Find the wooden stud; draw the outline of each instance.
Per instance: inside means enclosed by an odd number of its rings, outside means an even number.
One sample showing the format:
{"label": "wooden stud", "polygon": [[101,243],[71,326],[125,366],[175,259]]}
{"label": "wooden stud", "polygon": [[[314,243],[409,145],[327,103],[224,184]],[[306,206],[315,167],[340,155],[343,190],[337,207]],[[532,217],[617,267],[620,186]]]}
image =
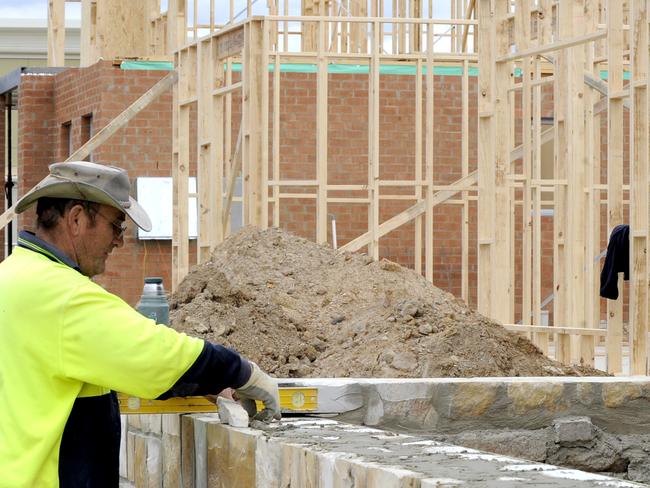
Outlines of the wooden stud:
{"label": "wooden stud", "polygon": [[96,0],[82,0],[81,5],[81,17],[80,40],[80,67],[86,67],[95,63],[99,56],[97,52],[96,29],[96,25],[97,7]]}
{"label": "wooden stud", "polygon": [[[647,339],[648,329],[648,264],[647,260],[649,205],[648,192],[649,160],[648,145],[649,141],[648,130],[648,28],[647,6],[645,1],[632,2],[630,42],[631,95],[632,105],[631,115],[630,186],[630,309],[629,317],[630,351],[630,373],[634,375],[646,375],[648,371],[648,343]],[[610,73],[614,68],[610,65]]]}
{"label": "wooden stud", "polygon": [[495,13],[492,0],[478,0],[479,36],[479,44],[487,47],[479,58],[478,93],[478,110],[479,114],[478,131],[478,179],[479,193],[478,216],[478,280],[477,307],[479,312],[487,316],[493,316],[492,303],[492,281],[491,277],[492,257],[492,249],[495,238],[494,226],[495,222],[494,202],[495,196],[495,167],[493,158],[495,150],[495,126],[494,122],[495,114],[495,65],[496,37]]}
{"label": "wooden stud", "polygon": [[[511,279],[504,283],[502,276],[512,276],[511,260],[512,256],[511,213],[511,189],[507,186],[506,175],[510,168],[508,132],[501,128],[509,127],[508,98],[508,87],[511,81],[511,67],[506,63],[495,63],[494,74],[494,98],[493,102],[494,114],[492,121],[494,128],[493,162],[494,186],[494,222],[483,221],[482,226],[494,225],[494,239],[492,244],[490,279],[492,304],[490,317],[501,322],[512,322],[513,294]],[[496,30],[495,51],[498,55],[508,51],[507,25],[508,1],[498,0],[495,5],[495,15],[494,26]]]}
{"label": "wooden stud", "polygon": [[242,172],[244,188],[244,223],[257,226],[264,229],[268,226],[268,200],[266,180],[268,157],[268,124],[268,36],[262,20],[255,19],[248,22],[244,25],[246,42],[244,49],[242,72],[243,84],[242,123]]}
{"label": "wooden stud", "polygon": [[264,229],[268,228],[269,223],[268,190],[268,179],[269,167],[268,165],[269,155],[269,72],[268,68],[269,62],[269,21],[262,20],[260,29],[259,30],[262,37],[261,44],[261,49],[257,61],[257,69],[256,76],[259,77],[260,88],[260,96],[259,107],[260,113],[259,124],[261,133],[260,142],[261,146],[260,157],[261,174],[260,189],[260,203],[259,224],[260,228]]}
{"label": "wooden stud", "polygon": [[177,52],[176,65],[179,75],[179,80],[174,91],[173,144],[172,170],[173,186],[173,225],[172,248],[172,290],[176,290],[178,286],[189,271],[188,201],[189,167],[190,105],[181,105],[180,101],[195,95],[196,57],[196,46]]}
{"label": "wooden stud", "polygon": [[[227,183],[224,198],[224,204],[222,218],[222,223],[225,237],[230,234],[231,210],[234,199],[234,192],[237,178],[240,174],[242,170],[242,133],[244,129],[243,117],[240,123],[240,128],[234,151],[231,156],[225,171]],[[243,197],[240,197],[241,202],[245,201]]]}
{"label": "wooden stud", "polygon": [[368,247],[368,253],[374,260],[378,260],[379,256],[378,230],[379,224],[379,188],[378,184],[379,176],[379,73],[380,64],[379,54],[383,37],[380,23],[376,20],[372,25],[372,40],[371,44],[372,56],[370,60],[369,75],[369,87],[368,92],[369,96],[368,139],[368,196],[370,203],[368,214],[368,227],[371,238]]}
{"label": "wooden stud", "polygon": [[[623,204],[623,174],[624,148],[623,99],[608,97],[607,126],[607,226],[608,233],[616,226],[624,223]],[[623,7],[621,3],[614,0],[607,0],[607,22],[608,36],[607,40],[608,58],[608,91],[613,92],[620,91],[623,87],[623,58],[622,54],[623,46]],[[609,373],[620,373],[622,368],[623,310],[623,288],[619,287],[621,294],[620,299],[616,301],[607,300],[607,367]]]}
{"label": "wooden stud", "polygon": [[427,182],[425,204],[426,204],[425,219],[425,276],[428,282],[433,282],[433,190],[434,178],[433,174],[434,166],[434,27],[431,22],[427,26],[426,78],[426,93],[425,102],[426,106],[425,123],[425,178]]}
{"label": "wooden stud", "polygon": [[[585,295],[587,291],[586,276],[586,232],[587,198],[585,192],[588,168],[586,164],[585,149],[585,88],[584,83],[585,61],[584,46],[574,46],[567,49],[568,59],[568,79],[566,123],[569,140],[567,178],[569,182],[567,189],[567,197],[568,205],[566,234],[567,238],[567,259],[566,264],[569,274],[568,287],[570,322],[573,327],[586,327],[586,318]],[[594,357],[593,347],[580,337],[571,336],[571,361],[576,364],[593,365]],[[560,14],[569,16],[569,27],[571,34],[578,33],[578,37],[584,37],[584,0],[573,3],[564,10],[560,9]]]}
{"label": "wooden stud", "polygon": [[[569,312],[570,302],[568,291],[566,260],[566,226],[567,190],[565,185],[556,185],[554,193],[554,260],[554,307],[553,311],[554,319],[554,324],[567,324],[571,317]],[[569,162],[567,153],[569,144],[566,125],[567,113],[566,88],[568,84],[568,53],[565,49],[558,53],[556,59],[554,93],[555,114],[554,123],[555,132],[554,179],[566,179]],[[569,337],[561,333],[555,336],[556,360],[566,364],[571,363]],[[571,18],[563,11],[559,15],[558,26],[559,36],[565,37],[570,29]],[[558,3],[560,9],[567,7]]]}
{"label": "wooden stud", "polygon": [[327,162],[328,154],[327,150],[328,140],[328,67],[324,53],[326,46],[326,25],[322,20],[318,22],[317,87],[316,110],[316,172],[318,183],[318,194],[316,224],[316,242],[320,244],[326,244],[328,219],[327,208]]}
{"label": "wooden stud", "polygon": [[[224,149],[224,99],[226,95],[215,95],[214,90],[211,99],[213,120],[209,137],[213,161],[208,172],[208,177],[211,182],[210,189],[211,224],[210,251],[212,252],[217,245],[223,241],[224,237],[222,214],[223,213],[224,173],[225,156]],[[211,68],[212,88],[222,87],[225,83],[225,71],[224,62],[218,54],[213,37],[212,42],[212,53]]]}
{"label": "wooden stud", "polygon": [[[406,34],[407,24],[403,23],[399,23],[397,26],[398,34],[398,53],[404,53],[408,52],[406,41]],[[398,13],[397,17],[403,18],[407,18],[407,13],[406,0],[397,0],[398,6]]]}
{"label": "wooden stud", "polygon": [[[462,194],[463,204],[461,216],[462,221],[461,226],[461,297],[465,302],[469,304],[469,235],[470,231],[469,224],[469,207],[468,192],[463,190]],[[469,174],[469,62],[465,59],[463,62],[462,87],[461,91],[462,101],[462,121],[461,164],[462,176],[465,177]]]}
{"label": "wooden stud", "polygon": [[[542,269],[541,265],[542,247],[541,215],[542,209],[542,189],[538,186],[533,186],[532,190],[533,210],[533,219],[532,280],[532,323],[536,326],[542,326],[542,308],[541,304],[542,294]],[[538,84],[533,87],[533,128],[534,132],[533,141],[533,178],[539,182],[542,178],[542,147],[544,143],[542,135],[542,86]],[[542,0],[538,6],[544,19],[538,26],[537,45],[541,45],[549,42],[551,37],[550,22],[546,23],[546,17],[552,18],[550,0]],[[547,355],[549,347],[549,333],[540,332],[534,335],[536,345]],[[541,69],[539,59],[535,58],[534,66],[535,82],[541,78]]]}
{"label": "wooden stud", "polygon": [[197,108],[197,196],[198,216],[197,259],[198,264],[206,262],[210,259],[211,249],[213,245],[214,199],[213,194],[215,190],[214,171],[215,164],[214,157],[215,148],[210,140],[215,131],[212,97],[211,91],[214,85],[212,62],[213,58],[212,51],[213,41],[209,38],[196,43],[198,60],[195,77],[198,81],[197,94],[198,99]]}
{"label": "wooden stud", "polygon": [[48,27],[47,64],[48,67],[63,67],[65,63],[65,0],[48,0]]}
{"label": "wooden stud", "polygon": [[[230,235],[231,229],[231,222],[230,207],[234,190],[234,179],[237,175],[233,176],[231,170],[240,156],[241,144],[241,131],[242,127],[240,122],[237,144],[238,152],[235,158],[232,148],[232,94],[228,92],[225,96],[225,101],[224,116],[225,120],[224,127],[224,155],[229,164],[225,164],[224,173],[224,179],[228,181],[232,180],[232,189],[228,185],[229,190],[228,195],[231,196],[224,201],[224,213],[222,221],[224,237]],[[227,87],[232,84],[233,63],[231,57],[227,57],[225,65],[225,83]],[[233,7],[231,3],[231,22],[233,14]]]}
{"label": "wooden stud", "polygon": [[[280,77],[281,67],[279,54],[276,53],[274,60],[273,85],[273,125],[272,144],[273,150],[272,159],[273,169],[272,176],[274,180],[281,180],[280,167]],[[272,192],[274,200],[273,215],[273,227],[280,227],[280,213],[279,186],[275,183],[272,187]]]}
{"label": "wooden stud", "polygon": [[[586,262],[586,285],[585,310],[586,327],[591,328],[600,326],[600,308],[599,285],[600,263],[596,258],[600,253],[600,191],[595,189],[595,185],[600,183],[600,118],[594,110],[595,103],[599,101],[600,96],[595,89],[585,87],[585,136],[586,164],[587,168],[586,179],[588,201],[587,205]],[[588,30],[597,30],[599,21],[598,0],[587,0],[585,7],[586,26]],[[595,76],[599,75],[594,61],[596,50],[596,46],[587,45],[585,51],[585,70],[591,70]],[[595,341],[593,345],[595,351]]]}
{"label": "wooden stud", "polygon": [[168,0],[168,15],[167,38],[167,48],[173,53],[185,44],[186,36],[186,0]]}
{"label": "wooden stud", "polygon": [[[530,323],[532,314],[532,216],[532,199],[530,183],[532,178],[532,130],[531,125],[532,107],[530,71],[531,67],[531,57],[524,57],[522,61],[522,93],[521,98],[522,122],[523,172],[522,238],[522,278],[521,282],[522,290],[522,323],[526,324]],[[515,30],[515,36],[518,48],[523,51],[528,50],[530,35],[530,0],[517,0],[516,7]],[[539,337],[532,337],[538,346],[541,342]]]}
{"label": "wooden stud", "polygon": [[[415,86],[415,178],[418,182],[422,180],[422,60],[418,59],[416,63],[416,73],[414,78]],[[422,236],[423,218],[420,214],[415,220],[414,227],[414,265],[417,273],[422,274]],[[422,200],[423,192],[423,187],[420,183],[415,185],[415,194],[419,204]]]}

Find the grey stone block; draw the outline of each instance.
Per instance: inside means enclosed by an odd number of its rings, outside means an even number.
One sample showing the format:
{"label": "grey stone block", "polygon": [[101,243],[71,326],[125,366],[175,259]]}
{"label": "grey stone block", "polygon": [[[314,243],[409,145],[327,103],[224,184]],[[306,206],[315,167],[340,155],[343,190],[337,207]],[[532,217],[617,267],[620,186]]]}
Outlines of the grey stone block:
{"label": "grey stone block", "polygon": [[594,427],[589,417],[566,417],[562,418],[554,419],[553,426],[555,433],[555,439],[556,443],[561,443],[587,442],[594,439],[595,431]]}

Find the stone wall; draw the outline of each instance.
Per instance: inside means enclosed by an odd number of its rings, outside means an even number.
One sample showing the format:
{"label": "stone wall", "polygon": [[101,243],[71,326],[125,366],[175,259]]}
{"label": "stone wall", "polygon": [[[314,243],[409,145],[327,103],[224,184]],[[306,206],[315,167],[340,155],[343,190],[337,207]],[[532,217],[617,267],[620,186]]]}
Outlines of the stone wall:
{"label": "stone wall", "polygon": [[[589,451],[606,452],[616,469],[627,469],[630,476],[648,481],[650,433],[650,381],[647,377],[623,378],[549,378],[389,379],[333,379],[279,380],[282,388],[318,388],[317,412],[330,415],[337,420],[304,417],[291,419],[288,415],[271,429],[237,429],[219,424],[218,414],[166,415],[123,415],[121,475],[140,487],[237,487],[379,486],[427,486],[422,479],[457,478],[450,466],[462,473],[466,467],[463,456],[449,460],[446,465],[435,466],[430,457],[418,460],[397,445],[423,441],[420,446],[430,446],[436,454],[471,453],[471,449],[441,447],[437,441],[444,439],[466,446],[495,451],[494,445],[501,445],[500,453],[583,467],[603,465],[603,459],[589,455]],[[503,456],[484,455],[475,451],[472,455],[477,460],[495,461],[480,468],[479,473],[504,472],[504,464],[515,462]],[[386,484],[363,484],[350,473],[363,473],[368,478],[371,471]],[[330,480],[348,476],[348,484],[311,484],[305,481],[321,477]],[[406,441],[398,434],[412,436],[415,432],[420,438]]]}

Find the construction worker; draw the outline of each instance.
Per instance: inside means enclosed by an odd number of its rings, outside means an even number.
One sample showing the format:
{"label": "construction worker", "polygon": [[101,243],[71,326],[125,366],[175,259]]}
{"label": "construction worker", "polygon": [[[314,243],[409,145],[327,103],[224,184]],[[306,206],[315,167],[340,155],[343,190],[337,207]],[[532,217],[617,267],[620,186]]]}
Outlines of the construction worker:
{"label": "construction worker", "polygon": [[280,419],[278,384],[255,365],[227,348],[179,333],[144,317],[126,303],[90,280],[104,271],[106,261],[112,250],[123,245],[127,216],[139,227],[150,231],[152,223],[143,208],[131,197],[129,180],[125,170],[86,162],[67,162],[50,165],[50,174],[15,204],[17,214],[37,203],[36,233],[21,231],[15,252],[0,264],[0,487],[117,487],[119,482],[120,417],[115,391],[147,399],[192,395],[215,394],[228,387],[234,388],[240,399],[263,401],[266,415]]}

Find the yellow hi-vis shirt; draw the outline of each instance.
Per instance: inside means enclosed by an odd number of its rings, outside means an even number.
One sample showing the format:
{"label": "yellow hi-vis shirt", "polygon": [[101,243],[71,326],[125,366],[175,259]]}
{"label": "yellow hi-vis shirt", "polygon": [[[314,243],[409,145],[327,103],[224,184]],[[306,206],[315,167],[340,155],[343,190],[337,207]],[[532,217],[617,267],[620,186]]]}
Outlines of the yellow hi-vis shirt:
{"label": "yellow hi-vis shirt", "polygon": [[202,340],[184,335],[144,317],[122,300],[67,265],[52,260],[40,253],[18,247],[0,265],[0,488],[57,487],[59,452],[61,437],[73,404],[78,396],[101,395],[113,390],[144,398],[155,398],[165,392],[190,368],[201,352],[204,344]]}

